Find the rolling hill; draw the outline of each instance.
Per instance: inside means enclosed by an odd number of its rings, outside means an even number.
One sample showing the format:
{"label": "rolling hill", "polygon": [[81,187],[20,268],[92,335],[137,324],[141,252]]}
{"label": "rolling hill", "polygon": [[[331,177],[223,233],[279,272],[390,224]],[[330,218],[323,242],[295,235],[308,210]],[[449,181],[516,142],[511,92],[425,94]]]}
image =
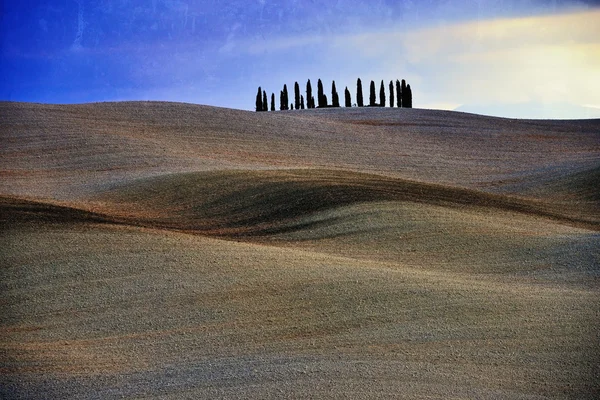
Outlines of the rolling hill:
{"label": "rolling hill", "polygon": [[128,102],[75,105],[0,103],[0,275],[0,370],[0,397],[9,398],[461,398],[597,398],[600,393],[599,281],[600,271],[600,120],[555,121],[503,119],[456,112],[412,109],[334,109],[257,113],[178,103]]}

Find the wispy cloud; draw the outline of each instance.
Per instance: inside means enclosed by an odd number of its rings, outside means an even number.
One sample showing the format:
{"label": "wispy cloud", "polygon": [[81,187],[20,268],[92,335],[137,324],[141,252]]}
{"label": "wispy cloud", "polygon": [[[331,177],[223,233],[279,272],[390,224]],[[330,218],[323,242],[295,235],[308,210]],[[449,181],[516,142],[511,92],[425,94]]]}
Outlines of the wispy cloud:
{"label": "wispy cloud", "polygon": [[342,84],[353,84],[356,76],[386,80],[406,77],[413,84],[416,104],[441,105],[445,108],[455,104],[473,103],[477,104],[531,102],[568,102],[576,104],[600,104],[600,23],[600,9],[574,13],[529,17],[480,20],[420,29],[398,26],[381,31],[365,31],[352,35],[341,35],[325,38],[318,35],[299,36],[272,40],[267,39],[238,44],[235,51],[268,55],[274,58],[281,52],[292,58],[294,51],[311,51],[319,65],[306,65],[301,58],[290,60],[285,64],[297,70],[292,72],[321,70],[323,74],[342,80]]}
{"label": "wispy cloud", "polygon": [[424,85],[422,95],[431,96],[433,101],[478,102],[554,101],[559,100],[581,104],[598,102],[600,90],[600,23],[600,10],[573,14],[481,21],[407,32],[367,33],[348,38],[348,49],[370,58],[383,58],[393,70],[400,66],[419,76]]}
{"label": "wispy cloud", "polygon": [[267,53],[271,53],[291,50],[297,48],[308,46],[323,45],[326,41],[322,35],[303,35],[290,37],[272,39],[264,36],[258,36],[250,40],[246,39],[242,40],[235,40],[231,39],[226,42],[220,50],[224,54],[238,54],[243,53],[251,55],[259,55]]}

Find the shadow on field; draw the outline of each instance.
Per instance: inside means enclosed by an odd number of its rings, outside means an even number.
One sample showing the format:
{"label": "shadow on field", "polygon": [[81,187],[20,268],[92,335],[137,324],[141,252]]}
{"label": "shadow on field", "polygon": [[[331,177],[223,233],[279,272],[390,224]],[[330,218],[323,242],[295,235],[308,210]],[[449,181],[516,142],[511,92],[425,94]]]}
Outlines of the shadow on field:
{"label": "shadow on field", "polygon": [[136,224],[196,232],[218,236],[258,236],[309,228],[298,224],[300,218],[318,212],[359,203],[387,201],[412,202],[456,208],[471,207],[488,208],[521,213],[550,219],[564,224],[596,230],[600,227],[598,219],[594,216],[584,217],[545,203],[464,189],[384,177],[360,173],[325,170],[270,170],[266,171],[230,171],[175,174],[141,180],[109,190],[94,197],[92,202],[103,207],[107,215],[113,215]]}
{"label": "shadow on field", "polygon": [[[410,202],[454,208],[484,208],[515,212],[549,219],[564,224],[599,231],[600,222],[596,215],[582,216],[553,204],[482,192],[360,173],[325,170],[270,170],[266,171],[229,171],[174,174],[140,180],[110,189],[93,197],[89,202],[78,203],[76,208],[27,200],[0,197],[0,224],[4,227],[16,222],[81,223],[114,223],[186,231],[221,237],[242,237],[263,236],[313,228],[328,222],[301,222],[303,217],[319,212],[361,203],[388,201]],[[592,189],[579,186],[582,196],[596,198]],[[586,175],[585,183],[595,183]]]}
{"label": "shadow on field", "polygon": [[108,216],[75,208],[56,205],[35,201],[0,196],[0,230],[9,229],[12,225],[20,223],[68,223],[72,224],[85,223],[111,223],[116,222]]}

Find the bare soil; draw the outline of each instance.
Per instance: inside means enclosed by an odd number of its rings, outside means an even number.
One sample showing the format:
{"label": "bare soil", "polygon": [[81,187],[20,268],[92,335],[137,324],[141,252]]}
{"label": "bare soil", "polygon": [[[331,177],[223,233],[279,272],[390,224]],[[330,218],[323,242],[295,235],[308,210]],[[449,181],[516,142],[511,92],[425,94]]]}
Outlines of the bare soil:
{"label": "bare soil", "polygon": [[600,121],[537,121],[494,118],[462,113],[412,109],[334,109],[257,113],[177,103],[135,102],[76,105],[0,103],[0,398],[8,398],[464,398],[600,398]]}

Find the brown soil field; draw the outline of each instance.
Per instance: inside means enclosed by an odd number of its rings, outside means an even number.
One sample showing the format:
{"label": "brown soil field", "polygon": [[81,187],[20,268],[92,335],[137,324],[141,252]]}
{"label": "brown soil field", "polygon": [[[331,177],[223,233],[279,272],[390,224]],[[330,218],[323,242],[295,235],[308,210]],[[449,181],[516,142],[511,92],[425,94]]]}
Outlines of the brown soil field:
{"label": "brown soil field", "polygon": [[185,398],[405,398],[600,399],[600,120],[553,121],[503,119],[464,113],[415,109],[333,109],[259,113],[177,103],[143,102],[53,105],[0,102],[0,399]]}

